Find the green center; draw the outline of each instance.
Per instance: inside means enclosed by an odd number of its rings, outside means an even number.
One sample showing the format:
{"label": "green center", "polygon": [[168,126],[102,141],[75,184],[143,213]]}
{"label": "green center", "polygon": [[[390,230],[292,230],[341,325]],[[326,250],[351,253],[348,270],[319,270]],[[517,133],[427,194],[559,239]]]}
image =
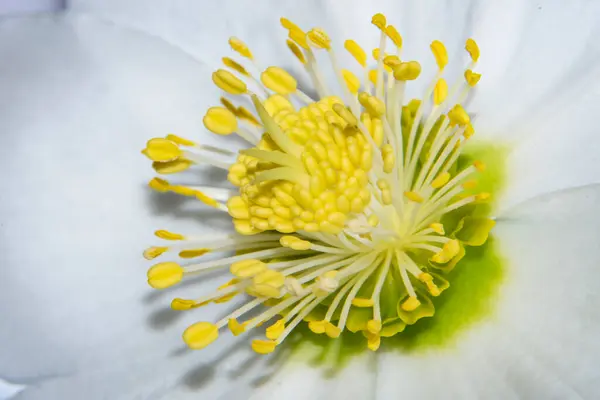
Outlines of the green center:
{"label": "green center", "polygon": [[[497,294],[505,273],[505,263],[498,251],[498,247],[492,231],[488,240],[483,246],[467,247],[466,255],[451,272],[444,276],[450,283],[450,287],[440,296],[433,299],[436,314],[430,318],[422,318],[413,325],[408,325],[402,333],[382,341],[382,350],[391,350],[405,353],[426,351],[430,349],[451,348],[460,338],[461,334],[474,324],[493,315]],[[333,340],[322,335],[315,335],[305,327],[298,328],[289,341],[292,349],[291,359],[336,369],[343,367],[354,355],[365,353],[365,339],[361,333],[353,333],[346,331],[337,339]],[[476,160],[482,160],[488,167],[478,180],[477,192],[485,191],[492,194],[492,201],[470,209],[469,214],[473,216],[493,217],[494,201],[501,192],[505,178],[505,162],[508,148],[481,142],[466,147],[457,164],[459,170]],[[464,216],[464,212],[448,216],[449,224],[456,223]]]}

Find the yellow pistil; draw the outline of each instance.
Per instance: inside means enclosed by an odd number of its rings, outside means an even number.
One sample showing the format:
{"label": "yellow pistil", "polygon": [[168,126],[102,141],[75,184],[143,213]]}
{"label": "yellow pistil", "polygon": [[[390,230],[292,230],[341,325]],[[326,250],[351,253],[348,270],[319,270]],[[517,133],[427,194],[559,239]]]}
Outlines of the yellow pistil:
{"label": "yellow pistil", "polygon": [[[252,110],[221,97],[221,106],[208,108],[202,120],[206,130],[223,136],[235,133],[249,143],[248,149],[234,150],[206,145],[173,134],[148,140],[143,151],[158,174],[176,175],[173,181],[153,177],[148,186],[159,192],[171,192],[195,199],[231,217],[235,232],[225,234],[209,233],[196,236],[157,230],[155,236],[170,243],[151,246],[142,253],[146,259],[179,257],[181,263],[166,260],[148,269],[148,284],[157,289],[172,287],[188,277],[218,271],[229,271],[230,277],[196,299],[173,298],[170,308],[180,311],[219,306],[234,299],[241,301],[236,308],[216,322],[197,322],[186,329],[182,338],[191,349],[201,349],[216,341],[222,328],[237,336],[254,329],[264,329],[264,338],[251,341],[253,351],[268,355],[303,323],[313,332],[335,339],[347,331],[361,331],[367,349],[378,351],[382,338],[398,334],[421,318],[434,316],[434,301],[450,284],[442,275],[456,266],[470,246],[482,246],[495,222],[478,216],[473,209],[484,209],[494,193],[472,191],[486,166],[478,160],[467,166],[460,156],[465,142],[475,134],[470,115],[462,105],[470,88],[476,85],[482,76],[474,71],[480,55],[476,42],[470,38],[464,45],[472,60],[464,70],[464,81],[448,82],[441,76],[450,61],[444,44],[436,39],[430,46],[438,69],[421,100],[406,97],[421,74],[421,63],[401,58],[402,36],[383,14],[374,15],[371,22],[379,31],[379,43],[372,52],[376,64],[369,68],[365,51],[354,40],[346,40],[344,46],[363,71],[358,75],[338,64],[331,38],[320,28],[305,30],[284,17],[280,22],[287,31],[287,46],[304,67],[318,99],[299,91],[296,76],[278,66],[270,66],[255,78],[243,64],[227,56],[222,59],[225,68],[213,72],[212,81],[228,95],[246,96]],[[226,171],[230,186],[211,187],[177,184],[177,174],[207,164]],[[338,83],[330,86],[316,57],[326,50]],[[258,68],[248,45],[233,36],[228,42],[234,51]],[[332,94],[330,87],[342,85],[342,96]]]}

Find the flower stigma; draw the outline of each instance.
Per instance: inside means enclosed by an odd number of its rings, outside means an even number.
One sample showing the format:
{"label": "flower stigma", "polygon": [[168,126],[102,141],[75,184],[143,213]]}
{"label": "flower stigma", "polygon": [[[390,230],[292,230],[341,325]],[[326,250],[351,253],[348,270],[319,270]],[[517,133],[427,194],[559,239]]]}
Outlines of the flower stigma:
{"label": "flower stigma", "polygon": [[[148,269],[148,284],[160,290],[207,271],[229,268],[232,277],[212,292],[193,299],[174,298],[170,307],[182,311],[230,301],[237,297],[246,299],[240,307],[216,322],[199,321],[186,329],[182,337],[191,349],[201,349],[214,342],[226,328],[235,336],[265,325],[265,338],[251,341],[252,350],[264,354],[272,352],[302,323],[314,333],[336,339],[345,331],[363,333],[367,349],[378,350],[382,338],[400,334],[406,327],[435,314],[434,299],[451,285],[445,277],[464,256],[469,246],[483,246],[495,221],[474,212],[476,207],[491,200],[491,193],[477,191],[477,182],[486,165],[478,160],[463,166],[458,159],[475,130],[463,104],[482,76],[474,71],[480,55],[476,41],[468,39],[464,45],[470,60],[451,86],[443,76],[449,60],[444,44],[436,40],[430,44],[437,71],[426,85],[421,99],[408,98],[405,89],[421,76],[421,63],[402,57],[403,38],[381,13],[374,15],[371,22],[380,32],[379,47],[372,51],[375,68],[368,67],[368,55],[354,40],[346,40],[344,47],[356,61],[362,77],[340,67],[329,36],[319,27],[306,32],[284,17],[280,22],[288,32],[287,46],[309,75],[317,98],[301,91],[294,76],[276,65],[263,70],[246,44],[234,37],[228,42],[241,59],[223,58],[224,68],[213,73],[213,82],[228,95],[249,97],[253,111],[222,97],[220,106],[210,108],[202,119],[206,128],[217,135],[238,134],[249,146],[237,153],[171,135],[150,139],[142,152],[153,161],[153,167],[160,175],[175,174],[201,164],[227,170],[231,189],[173,184],[162,178],[153,178],[148,185],[155,190],[189,196],[231,216],[236,232],[222,235],[188,236],[163,230],[154,233],[166,243],[145,250],[144,257],[152,260],[172,253],[184,260],[161,262]],[[327,82],[315,56],[325,52],[338,82]],[[210,252],[219,256],[206,261],[193,261]],[[342,86],[338,97],[329,86]]]}

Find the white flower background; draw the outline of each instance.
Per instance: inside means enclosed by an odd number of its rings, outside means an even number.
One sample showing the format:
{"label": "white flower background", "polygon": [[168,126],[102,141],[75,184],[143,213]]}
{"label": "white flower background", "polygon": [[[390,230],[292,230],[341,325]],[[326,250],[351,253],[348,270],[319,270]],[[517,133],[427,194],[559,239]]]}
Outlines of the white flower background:
{"label": "white flower background", "polygon": [[[12,389],[17,399],[336,399],[340,398],[487,399],[600,399],[600,151],[600,3],[586,0],[436,1],[319,1],[73,0],[67,14],[0,20],[0,164],[4,173],[0,202],[0,373],[7,397]],[[207,133],[202,124],[203,111],[218,102],[219,90],[211,83],[211,72],[219,66],[221,57],[230,53],[226,40],[233,35],[246,41],[263,65],[293,66],[278,19],[284,15],[303,27],[325,27],[341,50],[344,38],[353,38],[366,48],[376,47],[378,31],[369,23],[374,12],[383,12],[405,37],[405,56],[421,61],[425,78],[434,66],[428,43],[437,38],[445,42],[457,72],[461,66],[463,41],[470,36],[480,43],[482,79],[468,110],[476,115],[475,127],[478,137],[513,143],[515,149],[507,159],[508,177],[494,233],[508,262],[506,275],[493,315],[462,333],[454,347],[417,354],[380,351],[359,356],[332,379],[320,369],[297,363],[269,363],[269,358],[253,356],[246,340],[234,340],[226,334],[203,352],[186,351],[180,335],[186,326],[198,320],[211,320],[218,312],[210,307],[186,313],[170,312],[171,291],[154,292],[145,284],[147,264],[140,251],[153,242],[152,232],[159,228],[189,233],[227,228],[227,222],[196,204],[155,195],[144,185],[154,172],[139,151],[147,139],[171,133],[233,148],[239,144]],[[184,286],[181,295],[198,293],[215,281]],[[224,185],[225,175],[206,172],[201,179]]]}

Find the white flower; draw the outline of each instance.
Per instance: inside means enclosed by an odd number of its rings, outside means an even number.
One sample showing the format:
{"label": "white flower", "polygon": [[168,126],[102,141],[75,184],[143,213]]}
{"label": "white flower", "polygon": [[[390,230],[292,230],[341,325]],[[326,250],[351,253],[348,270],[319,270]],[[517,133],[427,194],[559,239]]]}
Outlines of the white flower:
{"label": "white flower", "polygon": [[[282,6],[265,2],[169,5],[104,2],[102,6],[82,1],[74,9],[99,15],[105,19],[74,13],[65,18],[7,21],[1,26],[4,67],[1,76],[5,98],[2,114],[8,130],[1,140],[8,182],[2,207],[4,272],[0,285],[3,328],[0,332],[0,378],[25,386],[23,398],[262,398],[293,396],[299,398],[393,398],[407,395],[417,398],[592,398],[597,397],[598,357],[595,276],[599,258],[597,241],[600,218],[597,155],[600,149],[594,113],[598,106],[597,60],[598,6],[581,1],[565,6],[520,2],[475,7],[408,4],[412,7],[339,3]],[[365,45],[377,42],[377,32],[364,20],[380,10],[404,33],[407,54],[423,63],[422,76],[434,76],[428,43],[443,38],[452,60],[467,37],[476,37],[483,54],[478,68],[484,75],[469,111],[477,115],[477,136],[512,141],[515,149],[506,160],[509,171],[494,233],[508,269],[487,318],[465,328],[451,344],[415,352],[387,350],[355,356],[332,377],[320,367],[282,357],[274,363],[253,357],[243,340],[241,345],[225,335],[200,353],[180,349],[180,332],[200,318],[195,313],[175,314],[161,308],[172,295],[148,293],[137,249],[145,247],[156,225],[183,232],[199,230],[193,217],[212,218],[214,214],[150,198],[140,183],[148,173],[136,150],[146,138],[172,132],[192,138],[202,122],[203,111],[214,104],[219,95],[210,80],[230,35],[244,37],[264,62],[288,66],[289,55],[283,43],[276,21],[286,15],[302,26],[324,26],[339,44],[349,36]],[[180,289],[192,296],[215,285],[209,276],[207,284],[195,283]],[[217,320],[223,316],[211,307],[200,310],[202,320]],[[224,146],[229,142],[202,133],[202,143]],[[323,277],[322,290],[336,290],[334,277]],[[201,65],[180,49],[197,54]],[[216,223],[200,225],[205,232]],[[109,19],[128,29],[105,23]],[[294,281],[283,284],[294,291]]]}

